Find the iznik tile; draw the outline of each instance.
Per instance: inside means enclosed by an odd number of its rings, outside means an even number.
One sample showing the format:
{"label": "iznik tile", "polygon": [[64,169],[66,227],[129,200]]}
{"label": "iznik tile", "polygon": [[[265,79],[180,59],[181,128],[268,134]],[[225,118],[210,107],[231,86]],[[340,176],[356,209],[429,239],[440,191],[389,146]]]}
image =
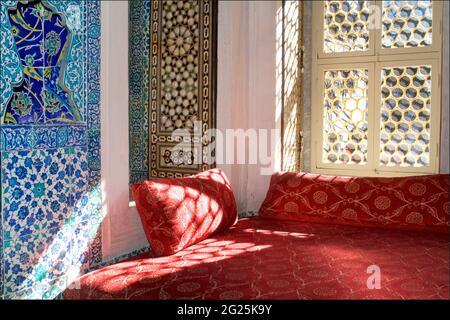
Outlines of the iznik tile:
{"label": "iznik tile", "polygon": [[[8,102],[6,106],[2,106],[2,122],[14,124],[43,123],[49,122],[54,123],[81,122],[85,119],[86,110],[85,100],[87,87],[85,83],[87,79],[86,74],[86,62],[88,53],[86,49],[86,27],[80,22],[86,15],[84,2],[76,1],[33,1],[31,2],[8,2],[2,12],[2,37],[9,39],[8,46],[12,48],[5,51],[6,59],[13,61],[17,65],[16,55],[19,59],[21,73],[16,66],[11,77],[7,69],[2,67],[2,85],[6,90],[5,98]],[[26,84],[20,78],[24,76],[28,77]],[[6,30],[10,30],[12,37],[8,37]],[[11,81],[13,75],[18,81]],[[56,13],[55,8],[61,10]]]}
{"label": "iznik tile", "polygon": [[92,170],[100,170],[100,131],[98,130],[90,130],[88,133],[88,148],[89,146],[88,160],[89,168]]}
{"label": "iznik tile", "polygon": [[6,107],[13,93],[13,87],[18,86],[23,80],[23,71],[22,64],[19,57],[12,32],[8,14],[8,8],[15,6],[17,2],[14,0],[2,1],[0,8],[0,36],[2,47],[1,55],[0,74],[0,124],[3,123],[6,111]]}
{"label": "iznik tile", "polygon": [[13,125],[7,126],[4,125],[0,127],[0,132],[1,146],[0,151],[17,151],[37,149],[64,148],[64,147],[87,146],[87,130],[85,125],[69,125],[65,126],[57,125],[47,125],[17,126]]}
{"label": "iznik tile", "polygon": [[[100,84],[99,77],[100,55],[100,6],[98,1],[71,0],[65,1],[54,0],[22,2],[2,0],[0,32],[2,51],[0,70],[1,81],[0,122],[0,154],[2,166],[0,172],[1,192],[0,237],[0,297],[26,299],[35,298],[54,299],[81,273],[101,263],[101,225],[102,221],[100,177]],[[33,38],[21,41],[14,34],[10,18],[19,12],[23,12],[26,24],[34,23]],[[22,37],[24,25],[17,19],[18,35]],[[26,42],[32,46],[21,45]]]}
{"label": "iznik tile", "polygon": [[70,162],[71,149],[52,149],[48,150],[21,151],[2,154],[2,181],[3,227],[5,239],[18,239],[36,233],[46,233],[49,229],[58,227],[71,217],[70,205],[73,201],[71,193],[73,174],[73,166]]}
{"label": "iznik tile", "polygon": [[[72,217],[76,221],[90,220],[95,221],[101,220],[99,201],[101,193],[99,187],[90,189],[86,146],[74,148],[44,150],[35,150],[27,152],[3,153],[2,157],[2,170],[3,186],[2,195],[4,211],[3,222],[3,228],[6,239],[13,239],[37,233],[46,234],[51,229],[58,228],[72,221]],[[22,180],[27,176],[30,180]]]}
{"label": "iznik tile", "polygon": [[75,107],[68,90],[63,90],[61,83],[60,76],[63,71],[58,65],[54,67],[45,67],[44,86],[44,91],[42,95],[45,111],[45,122],[50,123],[72,122],[80,118],[78,111]]}
{"label": "iznik tile", "polygon": [[150,40],[150,23],[151,1],[133,0],[129,2],[129,23],[130,27],[129,38],[129,50],[130,54],[129,61],[129,117],[130,139],[129,153],[130,155],[129,163],[130,169],[130,186],[134,183],[148,178],[148,127],[149,105],[148,101],[149,83]]}
{"label": "iznik tile", "polygon": [[41,3],[37,3],[34,5],[30,5],[26,3],[19,2],[16,6],[16,10],[9,10],[8,13],[11,30],[22,65],[31,68],[43,68],[44,66],[43,46],[44,32],[44,26],[43,19],[44,9]]}
{"label": "iznik tile", "polygon": [[43,30],[44,52],[44,65],[46,68],[60,66],[65,59],[64,52],[66,46],[70,48],[70,38],[69,29],[67,28],[60,15],[53,12],[49,10],[43,10]]}
{"label": "iznik tile", "polygon": [[102,246],[101,228],[98,228],[97,233],[94,239],[91,243],[90,248],[89,259],[89,263],[90,264],[86,265],[86,269],[83,269],[84,272],[88,272],[89,269],[101,263],[102,262],[102,258],[101,254]]}
{"label": "iznik tile", "polygon": [[68,126],[58,126],[57,147],[66,147],[87,146],[87,128],[83,125],[79,126],[75,125]]}
{"label": "iznik tile", "polygon": [[47,248],[46,242],[32,238],[25,237],[13,240],[4,241],[4,281],[4,295],[8,295],[14,292],[23,290],[36,284],[40,280],[43,275],[39,268],[35,268],[39,263],[41,257]]}
{"label": "iznik tile", "polygon": [[[0,300],[1,300],[3,296],[4,278],[4,265],[3,246],[3,230],[0,225]],[[0,207],[0,221],[2,216],[2,211]]]}
{"label": "iznik tile", "polygon": [[[79,224],[68,224],[59,229],[52,232],[52,236],[37,236],[31,239],[25,238],[18,241],[11,240],[6,242],[5,246],[6,260],[5,277],[6,281],[5,294],[8,295],[18,291],[18,298],[31,298],[29,297],[39,291],[39,297],[52,299],[68,286],[82,271],[88,269],[89,258],[91,250],[91,243],[94,241],[97,228],[88,222],[84,222]],[[20,292],[29,287],[33,287],[33,292]]]}
{"label": "iznik tile", "polygon": [[6,123],[19,124],[45,123],[44,112],[44,103],[42,97],[44,89],[44,85],[42,73],[43,69],[24,68],[25,75],[22,84],[18,87],[14,88],[12,96],[7,107],[7,112],[4,120]]}
{"label": "iznik tile", "polygon": [[[25,126],[6,126],[2,125],[0,128],[0,138],[1,142],[0,147],[0,151],[11,151],[16,150],[31,149],[35,144],[35,139],[33,129],[31,126],[23,127]],[[51,134],[48,135],[51,136]]]}

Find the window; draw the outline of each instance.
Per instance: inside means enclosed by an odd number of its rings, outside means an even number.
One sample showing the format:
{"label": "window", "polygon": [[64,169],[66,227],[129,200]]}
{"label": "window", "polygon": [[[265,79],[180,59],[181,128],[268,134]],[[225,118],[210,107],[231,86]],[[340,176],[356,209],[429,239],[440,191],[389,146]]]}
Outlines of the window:
{"label": "window", "polygon": [[435,173],[439,172],[439,136],[440,124],[442,3],[438,1],[320,1],[313,4],[313,53],[312,106],[312,148],[311,152],[312,170],[320,173],[380,176]]}

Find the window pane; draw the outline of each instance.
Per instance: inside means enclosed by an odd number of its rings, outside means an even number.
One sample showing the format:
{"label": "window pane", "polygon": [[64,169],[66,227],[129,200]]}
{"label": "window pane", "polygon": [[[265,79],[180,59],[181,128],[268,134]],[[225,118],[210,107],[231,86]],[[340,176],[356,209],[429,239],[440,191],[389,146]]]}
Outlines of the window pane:
{"label": "window pane", "polygon": [[338,164],[354,164],[363,165],[367,163],[368,100],[368,70],[364,69],[353,69],[351,70],[335,70],[325,71],[324,77],[324,103],[323,144],[322,161],[325,163]]}
{"label": "window pane", "polygon": [[324,46],[323,48],[325,53],[335,53],[344,52],[365,51],[369,49],[369,32],[368,28],[369,8],[369,1],[325,1],[324,6]]}
{"label": "window pane", "polygon": [[382,28],[382,48],[388,48],[426,47],[432,45],[432,1],[383,1]]}
{"label": "window pane", "polygon": [[431,112],[430,108],[431,104],[431,66],[412,66],[410,67],[404,67],[382,68],[381,73],[382,84],[381,82],[382,95],[380,144],[381,143],[380,165],[384,166],[419,167],[428,166],[430,159],[430,128]]}

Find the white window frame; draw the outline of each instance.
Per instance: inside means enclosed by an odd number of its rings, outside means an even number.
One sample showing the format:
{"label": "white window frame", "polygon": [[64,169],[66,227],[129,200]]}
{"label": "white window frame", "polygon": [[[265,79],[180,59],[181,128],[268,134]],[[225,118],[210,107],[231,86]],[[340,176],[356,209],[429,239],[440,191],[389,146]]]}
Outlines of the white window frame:
{"label": "white window frame", "polygon": [[[395,48],[389,49],[381,47],[381,28],[369,31],[369,50],[360,52],[342,53],[323,53],[323,42],[324,36],[323,27],[324,1],[314,1],[313,6],[312,73],[311,86],[312,90],[311,109],[312,124],[311,137],[311,171],[316,173],[355,176],[403,176],[423,174],[433,174],[439,172],[439,158],[441,106],[441,96],[442,92],[441,83],[442,72],[441,68],[442,52],[442,15],[443,5],[441,1],[433,1],[433,26],[432,45],[428,47],[412,48]],[[376,88],[376,84],[381,84],[381,69],[385,67],[398,66],[415,66],[417,65],[428,65],[432,67],[431,83],[431,101],[432,109],[431,116],[429,165],[425,167],[388,167],[379,165],[380,131],[381,87]],[[369,95],[368,108],[369,108],[367,165],[330,164],[322,162],[323,124],[323,79],[325,70],[353,69],[369,69]],[[377,5],[381,20],[382,1],[370,1],[372,5]]]}

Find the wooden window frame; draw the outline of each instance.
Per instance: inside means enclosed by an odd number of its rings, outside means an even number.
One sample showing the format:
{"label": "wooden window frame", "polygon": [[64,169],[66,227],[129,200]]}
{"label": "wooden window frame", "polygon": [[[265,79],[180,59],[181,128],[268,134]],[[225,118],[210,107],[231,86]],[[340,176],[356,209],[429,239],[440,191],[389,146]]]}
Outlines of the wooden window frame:
{"label": "wooden window frame", "polygon": [[[439,1],[433,1],[433,32],[432,45],[428,47],[383,49],[381,45],[381,28],[369,31],[369,50],[365,51],[346,53],[323,53],[323,46],[324,1],[313,2],[313,35],[322,35],[312,37],[313,52],[312,61],[312,75],[311,82],[312,94],[311,115],[312,119],[311,142],[311,171],[315,173],[354,176],[403,176],[423,174],[434,174],[439,172],[439,154],[441,118],[441,97],[442,91],[441,84],[442,72],[441,68],[442,58],[442,16],[443,4]],[[398,166],[390,167],[379,165],[380,129],[381,93],[381,86],[377,91],[376,84],[381,84],[381,71],[383,67],[401,66],[417,66],[426,65],[432,68],[431,83],[431,115],[429,165],[425,167],[402,167]],[[368,104],[369,112],[367,165],[328,164],[322,161],[323,125],[323,79],[325,70],[360,69],[364,67],[369,70],[369,99]],[[381,11],[382,9],[382,1],[370,1]]]}

